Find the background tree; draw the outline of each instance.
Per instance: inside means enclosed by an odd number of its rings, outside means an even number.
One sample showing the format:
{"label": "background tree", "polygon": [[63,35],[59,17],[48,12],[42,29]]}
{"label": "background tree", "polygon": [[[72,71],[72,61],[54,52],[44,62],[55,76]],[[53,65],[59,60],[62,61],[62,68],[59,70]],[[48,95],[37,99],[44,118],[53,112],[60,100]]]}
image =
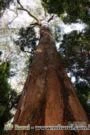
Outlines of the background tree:
{"label": "background tree", "polygon": [[2,62],[2,64],[0,64],[0,134],[3,134],[4,125],[7,121],[11,119],[13,115],[11,114],[10,110],[14,107],[16,107],[17,103],[17,92],[16,94],[15,90],[12,90],[10,84],[8,83],[8,79],[10,76],[10,63],[9,61],[7,62]]}
{"label": "background tree", "polygon": [[64,35],[64,38],[61,45],[60,46],[60,53],[62,54],[62,58],[64,62],[64,63],[66,66],[67,72],[69,72],[74,76],[76,80],[75,81],[75,85],[77,89],[77,95],[78,95],[81,102],[84,107],[87,108],[87,102],[90,91],[90,79],[89,75],[90,76],[89,72],[90,64],[90,48],[89,41],[90,43],[89,38],[90,40],[89,35],[90,37],[89,32],[89,30],[87,30],[84,32],[77,33],[77,31],[75,31],[67,35]]}
{"label": "background tree", "polygon": [[[12,76],[10,72],[10,61],[3,62],[0,58],[0,61],[0,134],[3,135],[4,133],[4,124],[9,121],[12,117],[13,116],[11,112],[10,112],[12,108],[16,107],[18,101],[18,97],[16,92],[14,92],[16,91],[12,89],[8,81],[9,77]],[[9,8],[10,3],[14,0],[0,0],[0,16],[1,18],[6,8]],[[1,56],[3,52],[1,50],[0,52],[0,56],[1,58]]]}

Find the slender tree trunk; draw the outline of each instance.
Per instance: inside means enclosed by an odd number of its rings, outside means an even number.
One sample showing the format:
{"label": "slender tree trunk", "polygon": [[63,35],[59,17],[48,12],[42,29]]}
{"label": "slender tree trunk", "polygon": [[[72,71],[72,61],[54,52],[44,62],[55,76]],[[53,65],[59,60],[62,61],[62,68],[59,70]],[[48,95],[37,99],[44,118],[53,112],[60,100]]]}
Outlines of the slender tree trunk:
{"label": "slender tree trunk", "polygon": [[[43,27],[41,27],[40,34],[41,38],[38,46],[36,50],[33,62],[23,91],[15,116],[13,124],[17,124],[20,126],[24,125],[24,126],[29,124],[32,126],[55,126],[59,124],[63,125],[67,125],[69,121],[73,122],[77,121],[82,122],[88,122],[88,120],[86,114],[81,105],[76,95],[75,90],[75,89],[67,76],[66,72],[64,70],[60,57],[57,52],[56,49],[55,44],[50,31],[49,28]],[[71,131],[58,130],[56,131],[47,130],[45,131],[36,131],[38,130],[32,131],[19,131],[13,130],[10,135],[73,135]],[[82,131],[75,133],[78,135],[89,135],[89,131]]]}

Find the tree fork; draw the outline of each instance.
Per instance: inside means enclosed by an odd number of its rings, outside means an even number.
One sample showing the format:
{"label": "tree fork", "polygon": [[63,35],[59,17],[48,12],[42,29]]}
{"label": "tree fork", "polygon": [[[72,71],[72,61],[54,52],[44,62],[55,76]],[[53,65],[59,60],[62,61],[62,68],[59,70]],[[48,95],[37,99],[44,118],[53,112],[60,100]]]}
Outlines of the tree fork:
{"label": "tree fork", "polygon": [[[69,121],[73,122],[77,121],[82,122],[87,122],[88,124],[88,119],[85,112],[80,103],[76,95],[74,86],[72,84],[67,76],[67,75],[61,62],[61,60],[56,50],[55,44],[51,34],[50,29],[44,26],[40,28],[40,41],[38,46],[37,47],[31,68],[22,93],[22,96],[19,102],[16,114],[15,115],[13,125],[18,124],[16,125],[22,126],[26,126],[30,123],[30,126],[56,126],[59,124],[63,125],[67,125]],[[38,135],[73,135],[72,131],[66,130],[68,131],[60,130],[54,131],[49,130],[43,131],[35,130],[37,131],[27,131],[23,130],[21,131],[17,131],[14,127],[10,134],[11,135],[33,135],[31,134]],[[79,132],[75,133],[77,135],[89,135],[89,131],[77,131]]]}

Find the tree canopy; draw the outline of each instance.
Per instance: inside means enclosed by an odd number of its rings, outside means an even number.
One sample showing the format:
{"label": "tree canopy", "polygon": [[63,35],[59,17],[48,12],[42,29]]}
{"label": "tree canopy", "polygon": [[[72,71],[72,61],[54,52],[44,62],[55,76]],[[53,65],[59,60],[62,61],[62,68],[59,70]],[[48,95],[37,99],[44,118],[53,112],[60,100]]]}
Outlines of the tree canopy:
{"label": "tree canopy", "polygon": [[42,0],[42,4],[45,8],[47,11],[48,12],[51,14],[53,13],[59,15],[57,16],[62,16],[63,20],[66,22],[75,22],[81,19],[82,20],[86,23],[90,24],[90,1],[88,0],[72,0],[74,1],[70,0],[54,0],[56,1],[52,0]]}

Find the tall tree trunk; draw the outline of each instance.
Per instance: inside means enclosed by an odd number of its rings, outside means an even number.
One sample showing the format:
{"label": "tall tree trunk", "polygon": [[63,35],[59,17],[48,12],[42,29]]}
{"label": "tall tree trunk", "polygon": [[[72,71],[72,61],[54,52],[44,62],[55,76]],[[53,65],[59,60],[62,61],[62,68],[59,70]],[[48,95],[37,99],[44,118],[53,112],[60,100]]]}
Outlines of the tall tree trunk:
{"label": "tall tree trunk", "polygon": [[[77,121],[82,122],[88,122],[88,120],[86,114],[81,105],[76,95],[75,90],[75,89],[67,76],[66,72],[64,70],[60,57],[57,52],[56,49],[55,44],[50,31],[49,28],[43,27],[41,27],[40,32],[40,36],[41,36],[39,44],[36,50],[33,62],[23,91],[15,116],[13,124],[18,124],[19,126],[24,125],[24,126],[29,124],[32,126],[56,126],[57,124],[66,125],[67,125],[69,121],[73,122]],[[33,135],[31,134],[38,135],[72,135],[72,131],[63,131],[65,130],[53,131],[49,130],[43,131],[34,131],[34,133],[31,132],[33,131],[19,131],[13,130],[10,135]],[[89,135],[88,131],[82,131],[75,133],[78,135]]]}

